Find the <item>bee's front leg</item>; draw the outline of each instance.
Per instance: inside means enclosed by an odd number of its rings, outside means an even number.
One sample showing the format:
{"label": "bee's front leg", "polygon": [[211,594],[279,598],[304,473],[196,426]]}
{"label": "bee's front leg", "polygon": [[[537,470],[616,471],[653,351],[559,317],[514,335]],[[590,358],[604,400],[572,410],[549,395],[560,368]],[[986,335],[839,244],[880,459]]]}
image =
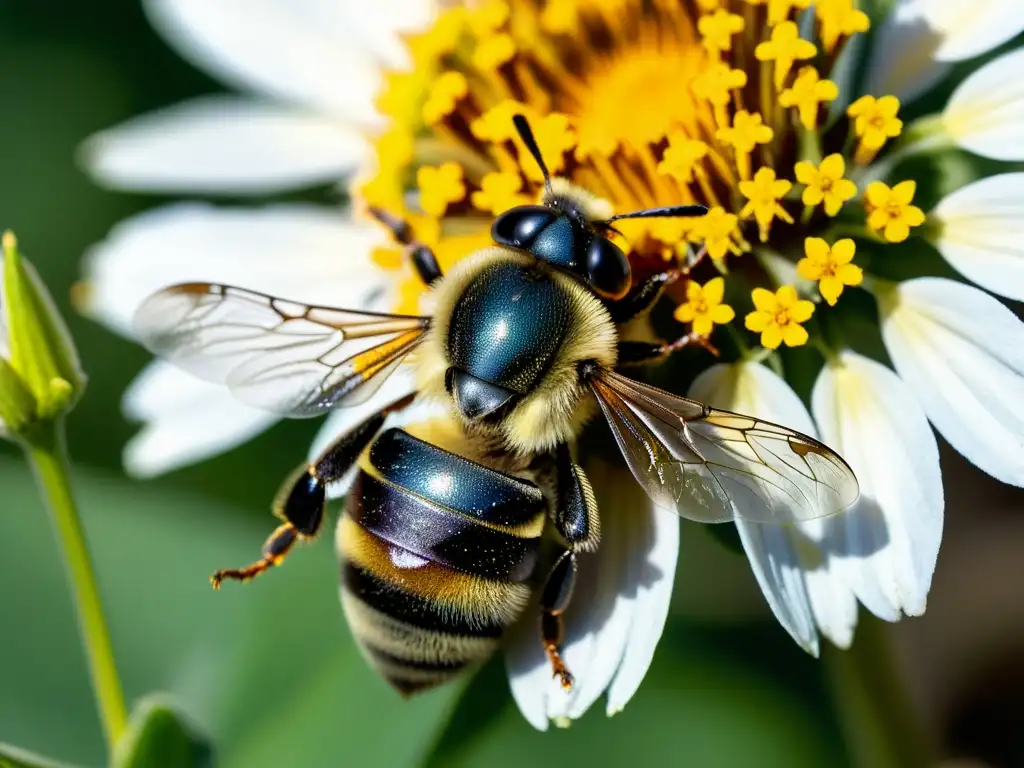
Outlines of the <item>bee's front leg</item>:
{"label": "bee's front leg", "polygon": [[388,229],[399,243],[406,247],[406,251],[418,275],[425,285],[431,285],[443,276],[441,268],[433,251],[425,244],[414,237],[411,225],[406,221],[389,213],[378,207],[370,207],[369,213]]}

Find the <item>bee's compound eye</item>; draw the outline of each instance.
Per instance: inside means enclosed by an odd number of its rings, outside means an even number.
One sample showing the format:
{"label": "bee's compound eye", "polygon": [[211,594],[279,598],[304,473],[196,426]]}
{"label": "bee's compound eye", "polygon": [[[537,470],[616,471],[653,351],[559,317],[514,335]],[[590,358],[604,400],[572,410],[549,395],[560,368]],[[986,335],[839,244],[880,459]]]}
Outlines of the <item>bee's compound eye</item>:
{"label": "bee's compound eye", "polygon": [[493,223],[491,233],[493,238],[497,243],[517,248],[527,248],[537,235],[555,218],[557,214],[544,206],[534,205],[516,206],[500,215]]}
{"label": "bee's compound eye", "polygon": [[603,297],[618,300],[628,292],[631,280],[630,266],[627,258],[619,247],[604,237],[596,236],[592,240],[588,248],[586,261],[587,279],[594,291]]}

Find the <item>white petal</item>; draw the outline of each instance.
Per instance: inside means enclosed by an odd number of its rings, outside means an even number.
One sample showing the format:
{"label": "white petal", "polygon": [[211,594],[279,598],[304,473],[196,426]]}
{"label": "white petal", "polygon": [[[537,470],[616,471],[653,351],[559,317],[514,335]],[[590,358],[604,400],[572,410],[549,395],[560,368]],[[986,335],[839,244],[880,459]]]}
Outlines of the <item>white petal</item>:
{"label": "white petal", "polygon": [[132,316],[143,299],[155,290],[182,281],[209,281],[233,284],[300,301],[354,308],[380,308],[390,303],[387,274],[376,267],[369,258],[372,248],[383,242],[383,234],[373,225],[351,222],[342,211],[306,205],[275,206],[259,209],[233,209],[194,204],[180,204],[157,209],[119,223],[105,240],[87,252],[86,271],[87,290],[83,291],[82,310],[119,332],[130,336]]}
{"label": "white petal", "polygon": [[941,278],[921,278],[904,282],[879,295],[883,311],[882,332],[886,347],[900,377],[909,385],[935,428],[964,456],[997,479],[1018,486],[1024,486],[1024,344],[1024,324],[995,298],[971,287]]}
{"label": "white petal", "polygon": [[277,421],[276,416],[243,405],[232,398],[226,388],[198,380],[163,362],[157,361],[150,364],[130,386],[124,395],[123,408],[127,418],[145,421],[144,427],[126,445],[124,455],[125,470],[137,477],[152,477],[202,460],[226,451],[251,439]]}
{"label": "white petal", "polygon": [[367,156],[368,148],[360,132],[336,119],[239,97],[216,96],[199,98],[139,117],[91,137],[83,147],[83,160],[89,171],[103,183],[113,188],[157,192],[186,192],[231,194],[269,194],[321,182],[333,182],[357,167]]}
{"label": "white petal", "polygon": [[1024,10],[1018,0],[974,0],[970,3],[947,0],[899,0],[880,25],[872,50],[873,58],[868,64],[869,79],[868,92],[880,95],[890,93],[906,101],[927,90],[948,72],[953,62],[971,58],[1000,45],[1024,30]]}
{"label": "white petal", "polygon": [[751,523],[743,520],[736,520],[736,526],[756,579],[774,615],[783,627],[803,649],[814,656],[818,656],[818,639],[814,617],[803,573],[803,565],[795,550],[794,541],[789,530],[781,526]]}
{"label": "white petal", "polygon": [[663,633],[670,606],[679,549],[680,522],[675,515],[652,505],[650,511],[654,543],[642,565],[646,573],[641,575],[630,629],[621,663],[608,689],[607,714],[612,715],[622,710],[638,689],[651,663],[657,645]]}
{"label": "white petal", "polygon": [[950,264],[966,277],[992,292],[1024,302],[1024,173],[1006,173],[980,180],[959,189],[942,200],[931,215],[940,225],[934,244]]}
{"label": "white petal", "polygon": [[[829,554],[828,567],[806,568],[804,572],[805,586],[815,622],[822,634],[838,647],[845,649],[851,645],[858,617],[857,598],[847,582],[842,576],[841,568],[836,564],[834,553],[820,536],[810,537],[816,548]],[[829,521],[813,521],[800,525],[801,533],[807,534],[807,528],[815,526],[822,530]],[[846,517],[845,513],[835,517]]]}
{"label": "white petal", "polygon": [[349,22],[356,10],[375,15],[375,6],[340,3],[350,14],[337,13],[326,0],[147,0],[145,7],[155,27],[189,60],[232,84],[356,121],[370,122],[377,116],[372,103],[380,82],[380,71],[371,54],[358,46],[357,31]]}
{"label": "white petal", "polygon": [[646,633],[634,626],[641,594],[649,592],[643,603],[667,611],[662,602],[666,591],[670,593],[679,533],[655,522],[654,514],[667,514],[654,508],[627,472],[595,461],[586,466],[601,509],[602,537],[598,552],[580,555],[579,571],[572,602],[565,614],[565,640],[562,656],[577,682],[570,694],[562,690],[554,678],[540,643],[539,621],[534,607],[509,635],[506,653],[511,690],[525,718],[536,727],[544,731],[549,720],[563,721],[580,717],[622,672],[617,708],[621,708],[642,677],[644,657],[650,654],[660,632],[657,617],[652,618]]}
{"label": "white petal", "polygon": [[822,370],[813,390],[812,407],[824,440],[842,454],[857,474],[862,494],[856,505],[845,514],[823,521],[836,567],[869,610],[881,618],[894,622],[902,616],[923,614],[942,535],[944,500],[937,445],[923,410],[906,384],[887,367],[847,350]]}
{"label": "white petal", "polygon": [[1016,50],[991,61],[973,73],[957,87],[941,117],[946,132],[959,146],[984,157],[1008,161],[1024,161],[1024,50]]}
{"label": "white petal", "polygon": [[[777,619],[800,646],[815,656],[818,652],[818,638],[804,570],[828,569],[827,559],[797,527],[765,525],[736,520],[736,525],[756,579]],[[732,365],[721,364],[710,367],[695,379],[689,391],[691,397],[714,406],[773,421],[813,436],[815,431],[809,414],[798,397],[783,379],[759,363],[746,362]]]}

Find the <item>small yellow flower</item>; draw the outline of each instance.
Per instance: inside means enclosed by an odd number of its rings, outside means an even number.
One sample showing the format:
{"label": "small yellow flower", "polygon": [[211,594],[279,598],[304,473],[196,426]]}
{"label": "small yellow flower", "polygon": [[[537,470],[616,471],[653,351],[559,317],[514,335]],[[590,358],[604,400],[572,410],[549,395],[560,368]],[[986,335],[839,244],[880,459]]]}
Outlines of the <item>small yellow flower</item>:
{"label": "small yellow flower", "polygon": [[497,215],[515,206],[529,203],[530,199],[527,195],[521,194],[522,180],[519,172],[492,172],[485,175],[481,181],[481,190],[471,193],[471,203],[478,209]]}
{"label": "small yellow flower", "polygon": [[815,310],[814,303],[799,298],[793,285],[783,285],[775,293],[763,288],[755,288],[752,292],[752,299],[756,309],[745,317],[745,327],[752,332],[760,333],[760,341],[763,346],[770,349],[777,349],[783,342],[789,347],[804,345],[810,336],[801,324],[809,320]]}
{"label": "small yellow flower", "polygon": [[747,83],[747,74],[739,69],[732,69],[725,62],[718,62],[712,64],[699,76],[692,82],[692,90],[697,97],[708,101],[712,104],[719,107],[727,105],[730,101],[731,97],[730,91],[743,88]]}
{"label": "small yellow flower", "polygon": [[709,255],[715,260],[723,258],[727,252],[738,254],[742,251],[735,245],[735,240],[739,237],[738,218],[735,214],[727,213],[721,206],[715,206],[709,210],[707,214],[694,220],[692,235],[695,240],[702,241]]}
{"label": "small yellow flower", "polygon": [[711,56],[716,59],[720,58],[721,52],[731,50],[732,44],[731,37],[744,29],[745,24],[742,16],[730,13],[722,8],[712,14],[702,16],[698,22],[698,29],[703,39],[703,44]]}
{"label": "small yellow flower", "polygon": [[804,205],[813,207],[823,202],[826,214],[831,217],[836,216],[843,204],[854,197],[857,192],[856,183],[844,178],[845,162],[841,154],[835,153],[824,158],[818,168],[808,162],[798,162],[795,167],[795,174],[798,182],[807,185],[801,198]]}
{"label": "small yellow flower", "polygon": [[797,263],[798,274],[805,279],[819,281],[818,288],[821,295],[831,307],[835,305],[845,286],[857,286],[863,281],[863,273],[861,268],[851,263],[854,257],[856,248],[853,239],[845,238],[837,241],[830,247],[822,238],[808,237],[805,241],[805,257]]}
{"label": "small yellow flower", "polygon": [[826,52],[831,53],[834,49],[840,37],[867,31],[870,25],[868,15],[855,8],[852,0],[816,0],[815,5],[816,13],[821,26],[820,33]]}
{"label": "small yellow flower", "polygon": [[423,117],[426,125],[434,125],[454,110],[457,102],[468,93],[468,82],[463,74],[453,71],[442,73],[434,82],[423,107]]}
{"label": "small yellow flower", "polygon": [[797,25],[791,21],[786,21],[779,24],[772,29],[770,40],[759,44],[755,50],[755,57],[760,61],[775,61],[774,82],[776,90],[781,90],[787,76],[795,61],[813,58],[817,52],[816,46],[812,43],[799,37],[799,31]]}
{"label": "small yellow flower", "polygon": [[817,117],[820,103],[834,100],[838,95],[838,86],[830,80],[822,80],[814,67],[808,66],[801,68],[792,86],[779,94],[779,104],[785,108],[796,107],[802,124],[809,130],[814,130],[817,124]]}
{"label": "small yellow flower", "polygon": [[749,178],[750,169],[749,156],[757,144],[765,144],[771,141],[774,135],[772,129],[764,125],[762,117],[759,113],[750,113],[745,110],[740,110],[734,115],[732,127],[719,128],[716,134],[717,138],[734,149],[740,173],[742,179]]}
{"label": "small yellow flower", "polygon": [[753,215],[757,221],[761,242],[767,242],[771,223],[775,217],[792,224],[794,219],[780,206],[778,201],[787,194],[792,187],[791,181],[777,179],[775,171],[767,167],[762,167],[755,174],[753,180],[741,181],[738,186],[741,193],[748,198],[748,202],[740,212],[741,218],[747,218]]}
{"label": "small yellow flower", "polygon": [[902,128],[902,121],[896,118],[900,105],[899,100],[893,96],[884,96],[879,99],[869,95],[858,99],[847,108],[848,117],[854,118],[854,132],[860,140],[855,159],[862,165],[870,161],[887,140],[900,135]]}
{"label": "small yellow flower", "polygon": [[688,139],[686,134],[680,131],[674,131],[669,137],[669,144],[665,151],[663,160],[658,164],[657,169],[659,173],[670,176],[687,185],[692,182],[695,167],[699,167],[699,163],[708,153],[709,149],[708,145],[701,141]]}
{"label": "small yellow flower", "polygon": [[420,192],[420,206],[424,212],[434,217],[441,217],[447,209],[449,204],[463,199],[466,193],[462,167],[454,162],[447,162],[438,167],[424,166],[417,171],[417,182]]}
{"label": "small yellow flower", "polygon": [[[531,127],[542,156],[551,173],[558,173],[564,166],[564,154],[574,148],[577,142],[575,133],[571,128],[568,116],[560,113],[551,113],[542,117],[530,119]],[[539,167],[522,145],[517,135],[515,140],[520,149],[520,166],[528,179],[540,181],[544,178]]]}
{"label": "small yellow flower", "polygon": [[511,60],[516,51],[515,44],[511,36],[505,33],[489,35],[480,40],[472,58],[473,64],[476,68],[484,72],[496,71],[500,66]]}
{"label": "small yellow flower", "polygon": [[697,335],[706,336],[711,333],[715,324],[727,324],[735,318],[735,312],[731,307],[723,303],[725,283],[723,277],[715,277],[702,286],[695,281],[690,281],[687,286],[687,301],[676,308],[674,316],[679,322],[692,324],[691,331]]}
{"label": "small yellow flower", "polygon": [[409,41],[409,46],[414,60],[418,62],[427,62],[438,59],[445,54],[452,52],[457,46],[466,28],[467,12],[465,8],[460,6],[455,6],[438,13],[433,24],[423,32],[412,36]]}
{"label": "small yellow flower", "polygon": [[471,122],[470,128],[473,135],[482,142],[500,143],[517,136],[512,117],[517,114],[523,114],[532,121],[533,116],[532,111],[527,105],[511,99],[507,99],[485,111],[482,115]]}
{"label": "small yellow flower", "polygon": [[734,115],[733,126],[719,129],[716,134],[718,139],[731,146],[739,153],[749,154],[759,144],[764,144],[770,142],[774,135],[772,129],[764,125],[762,117],[759,113],[750,113],[744,110],[740,110]]}
{"label": "small yellow flower", "polygon": [[899,183],[890,189],[884,182],[876,181],[868,185],[865,194],[865,202],[868,212],[867,226],[874,231],[881,231],[888,242],[901,242],[907,239],[911,227],[920,226],[926,219],[921,209],[911,204],[916,191],[916,181],[908,180]]}

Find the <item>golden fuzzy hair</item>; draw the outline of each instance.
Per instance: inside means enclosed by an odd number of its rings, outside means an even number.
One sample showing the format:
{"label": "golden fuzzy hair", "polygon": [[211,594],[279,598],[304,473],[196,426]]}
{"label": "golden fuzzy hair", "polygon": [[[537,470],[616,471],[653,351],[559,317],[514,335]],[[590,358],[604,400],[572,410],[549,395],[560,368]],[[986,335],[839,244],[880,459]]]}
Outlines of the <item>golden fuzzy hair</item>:
{"label": "golden fuzzy hair", "polygon": [[[548,451],[560,443],[572,441],[596,410],[596,403],[590,391],[580,382],[577,367],[583,361],[592,360],[605,367],[613,367],[616,361],[618,333],[611,317],[601,302],[576,279],[551,268],[548,275],[568,296],[572,316],[569,328],[550,367],[533,390],[521,398],[507,415],[494,424],[469,423],[465,425],[468,432],[483,432],[485,437],[499,439],[505,449],[521,455],[531,455]],[[474,279],[488,266],[503,261],[545,269],[545,264],[532,256],[509,248],[497,246],[481,250],[456,265],[437,285],[434,322],[418,351],[417,364],[417,388],[426,396],[445,399],[455,418],[463,419],[445,388],[445,375],[448,368],[447,343],[449,322],[457,302]]]}

